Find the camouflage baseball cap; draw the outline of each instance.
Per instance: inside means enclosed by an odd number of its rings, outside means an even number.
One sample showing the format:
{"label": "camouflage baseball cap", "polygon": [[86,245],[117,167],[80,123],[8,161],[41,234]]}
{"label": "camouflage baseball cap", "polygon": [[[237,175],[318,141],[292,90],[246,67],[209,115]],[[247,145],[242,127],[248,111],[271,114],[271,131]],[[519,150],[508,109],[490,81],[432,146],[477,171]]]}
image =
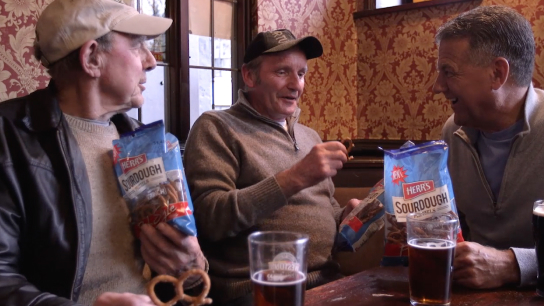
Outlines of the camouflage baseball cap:
{"label": "camouflage baseball cap", "polygon": [[308,36],[298,39],[292,34],[292,32],[286,29],[278,29],[278,30],[262,32],[258,33],[249,45],[244,56],[243,62],[247,63],[260,56],[267,53],[272,53],[279,52],[298,46],[305,54],[307,59],[317,58],[323,54],[323,48],[320,42],[316,37]]}

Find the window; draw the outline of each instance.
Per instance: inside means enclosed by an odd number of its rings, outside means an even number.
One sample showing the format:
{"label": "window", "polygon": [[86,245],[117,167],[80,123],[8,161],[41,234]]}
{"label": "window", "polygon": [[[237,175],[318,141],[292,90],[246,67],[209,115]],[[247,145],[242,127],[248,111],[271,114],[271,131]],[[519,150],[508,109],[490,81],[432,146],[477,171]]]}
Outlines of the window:
{"label": "window", "polygon": [[127,0],[142,13],[159,16],[165,16],[174,19],[172,26],[165,34],[151,41],[149,46],[157,61],[157,68],[147,74],[146,90],[144,92],[145,104],[140,110],[132,110],[129,114],[145,123],[160,119],[164,119],[167,130],[177,136],[181,143],[185,141],[191,125],[202,112],[213,109],[218,110],[230,107],[237,97],[237,90],[243,83],[239,70],[245,48],[249,40],[249,25],[250,21],[249,10],[251,0]]}
{"label": "window", "polygon": [[190,95],[190,126],[205,111],[214,109],[218,110],[230,108],[235,98],[236,88],[236,77],[238,65],[236,55],[236,13],[235,8],[238,0],[189,0],[189,32],[188,36],[189,42],[189,73]]}

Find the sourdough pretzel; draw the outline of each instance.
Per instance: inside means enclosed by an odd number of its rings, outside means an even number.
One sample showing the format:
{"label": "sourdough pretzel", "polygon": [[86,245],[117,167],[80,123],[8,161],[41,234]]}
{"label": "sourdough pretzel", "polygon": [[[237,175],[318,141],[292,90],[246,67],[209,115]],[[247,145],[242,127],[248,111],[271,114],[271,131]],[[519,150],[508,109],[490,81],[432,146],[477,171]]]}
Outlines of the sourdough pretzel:
{"label": "sourdough pretzel", "polygon": [[353,141],[349,138],[345,138],[340,141],[340,142],[345,145],[347,150],[347,154],[348,160],[352,160],[354,157],[349,155],[349,154],[352,150],[354,146]]}
{"label": "sourdough pretzel", "polygon": [[388,229],[387,237],[386,238],[387,242],[398,244],[406,244],[407,242],[406,229],[406,224],[397,222],[396,218],[394,215],[386,214],[387,219],[390,226],[386,229]]}
{"label": "sourdough pretzel", "polygon": [[[179,278],[167,275],[159,275],[153,278],[147,285],[147,292],[155,305],[160,306],[171,306],[182,300],[192,306],[198,306],[212,303],[212,299],[205,297],[208,295],[210,288],[210,279],[206,272],[200,269],[192,269],[181,274]],[[197,297],[186,295],[183,290],[183,284],[190,276],[196,274],[202,276],[203,286],[202,292]],[[156,295],[154,289],[158,282],[169,282],[174,285],[176,296],[167,302],[162,302]]]}

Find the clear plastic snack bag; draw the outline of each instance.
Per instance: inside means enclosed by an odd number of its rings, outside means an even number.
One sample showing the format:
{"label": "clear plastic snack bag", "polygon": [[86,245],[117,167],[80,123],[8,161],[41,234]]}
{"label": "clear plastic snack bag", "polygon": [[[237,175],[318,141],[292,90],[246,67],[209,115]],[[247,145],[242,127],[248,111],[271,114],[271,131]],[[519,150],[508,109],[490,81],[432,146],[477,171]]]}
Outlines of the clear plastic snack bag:
{"label": "clear plastic snack bag", "polygon": [[373,234],[381,229],[384,225],[384,207],[382,203],[384,196],[384,184],[383,179],[376,183],[369,192],[368,196],[361,201],[348,215],[341,223],[338,231],[336,246],[339,251],[350,251],[354,252],[366,242]]}
{"label": "clear plastic snack bag", "polygon": [[132,132],[121,135],[120,139],[113,141],[114,168],[118,179],[120,189],[129,209],[131,226],[136,237],[140,237],[140,227],[145,224],[157,225],[161,222],[166,222],[187,235],[196,236],[196,228],[193,213],[193,206],[186,181],[178,140],[173,134],[165,133],[164,124],[162,120],[143,126]]}
{"label": "clear plastic snack bag", "polygon": [[[385,194],[384,198],[385,212],[385,238],[384,255],[382,259],[382,266],[408,265],[408,251],[406,231],[406,215],[413,212],[418,212],[430,216],[435,213],[451,213],[457,215],[457,212],[451,179],[447,166],[448,146],[444,141],[432,141],[416,145],[409,141],[399,149],[393,150],[384,150],[384,166]],[[457,241],[464,241],[459,228]]]}

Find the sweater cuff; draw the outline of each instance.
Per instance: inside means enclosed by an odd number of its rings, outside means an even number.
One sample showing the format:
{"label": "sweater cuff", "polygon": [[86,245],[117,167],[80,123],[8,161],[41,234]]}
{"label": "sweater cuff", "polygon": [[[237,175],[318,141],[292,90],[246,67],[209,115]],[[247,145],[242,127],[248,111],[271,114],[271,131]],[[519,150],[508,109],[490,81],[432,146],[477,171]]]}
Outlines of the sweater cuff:
{"label": "sweater cuff", "polygon": [[254,214],[258,219],[268,217],[278,209],[286,205],[287,205],[287,199],[284,195],[275,177],[276,176],[271,176],[254,185],[241,189],[244,191],[239,193],[240,203],[251,203],[251,210],[246,213],[249,215]]}
{"label": "sweater cuff", "polygon": [[519,286],[522,287],[528,286],[532,286],[536,284],[537,274],[537,261],[535,249],[510,248],[514,252],[520,271],[520,281]]}

